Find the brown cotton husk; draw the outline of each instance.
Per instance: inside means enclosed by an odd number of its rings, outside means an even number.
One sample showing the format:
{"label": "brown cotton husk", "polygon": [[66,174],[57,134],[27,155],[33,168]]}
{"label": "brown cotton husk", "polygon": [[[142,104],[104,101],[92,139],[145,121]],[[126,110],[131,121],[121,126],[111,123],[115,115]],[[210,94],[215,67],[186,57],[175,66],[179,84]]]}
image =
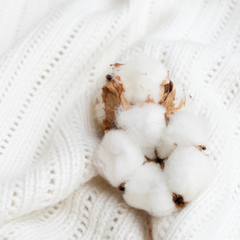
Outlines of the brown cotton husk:
{"label": "brown cotton husk", "polygon": [[115,115],[115,111],[117,107],[121,106],[126,110],[130,108],[130,104],[127,101],[123,96],[122,93],[125,92],[125,87],[121,80],[119,76],[117,76],[112,80],[103,86],[102,91],[102,100],[105,105],[104,112],[105,110],[105,117],[103,120],[103,128],[105,132],[105,133],[110,130],[116,127],[115,124],[115,119],[116,119]]}
{"label": "brown cotton husk", "polygon": [[110,66],[112,66],[116,68],[118,68],[118,67],[126,64],[114,63],[116,64],[110,64]]}
{"label": "brown cotton husk", "polygon": [[164,168],[164,159],[159,159],[161,158],[157,157],[157,161],[160,165],[163,171]]}
{"label": "brown cotton husk", "polygon": [[125,189],[125,184],[127,183],[123,182],[125,183],[121,183],[118,187],[118,190],[123,191],[124,193]]}
{"label": "brown cotton husk", "polygon": [[172,85],[173,85],[170,80],[168,76],[165,80],[163,80],[162,84],[160,86],[160,99],[159,103],[162,104],[166,99],[168,95],[172,90]]}
{"label": "brown cotton husk", "polygon": [[143,163],[143,165],[147,163],[152,162],[157,163],[156,159],[149,159],[149,158],[145,156],[145,157],[147,160],[147,161]]}
{"label": "brown cotton husk", "polygon": [[140,106],[142,106],[147,103],[147,104],[150,103],[155,103],[155,102],[151,97],[150,99],[150,95],[148,95],[148,98],[146,100],[142,102]]}
{"label": "brown cotton husk", "polygon": [[160,159],[157,155],[156,153],[156,158],[155,159],[151,159],[146,156],[144,157],[148,160],[147,161],[143,163],[143,165],[150,162],[154,162],[160,164],[161,168],[164,169],[164,159]]}
{"label": "brown cotton husk", "polygon": [[183,197],[181,195],[174,193],[172,193],[173,197],[173,202],[174,202],[176,207],[179,209],[183,208],[187,203],[188,202],[185,202]]}
{"label": "brown cotton husk", "polygon": [[152,98],[151,99],[149,95],[148,98],[143,102],[148,103],[155,103],[155,102]]}
{"label": "brown cotton husk", "polygon": [[206,146],[202,145],[198,145],[197,148],[200,150],[206,150]]}
{"label": "brown cotton husk", "polygon": [[98,98],[96,98],[95,100],[95,104],[96,106],[99,102]]}
{"label": "brown cotton husk", "polygon": [[174,85],[172,81],[171,81],[168,76],[162,83],[160,86],[160,99],[159,104],[161,104],[166,109],[165,118],[166,124],[168,124],[169,120],[169,116],[172,114],[174,114],[174,112],[180,109],[181,109],[184,104],[183,100],[179,105],[180,106],[176,107],[175,106],[174,102],[176,94],[176,90],[174,89]]}
{"label": "brown cotton husk", "polygon": [[149,226],[148,232],[150,239],[153,240],[152,232],[152,228],[150,227]]}

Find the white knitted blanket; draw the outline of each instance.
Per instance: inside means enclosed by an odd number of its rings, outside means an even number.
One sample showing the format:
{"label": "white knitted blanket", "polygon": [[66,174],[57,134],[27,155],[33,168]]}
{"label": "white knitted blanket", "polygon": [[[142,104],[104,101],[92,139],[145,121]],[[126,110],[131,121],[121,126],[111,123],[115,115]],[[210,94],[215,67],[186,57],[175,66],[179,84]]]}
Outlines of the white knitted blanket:
{"label": "white knitted blanket", "polygon": [[[213,240],[240,239],[240,92],[240,1],[232,0],[96,0],[0,0],[0,173],[0,239],[12,240],[64,240],[68,239],[95,240],[112,240],[149,239],[148,229],[151,225],[154,240],[163,239],[205,239]],[[177,79],[194,94],[197,104],[196,113],[208,118],[211,126],[209,134],[210,145],[209,154],[213,159],[217,168],[217,177],[210,187],[179,212],[163,218],[150,218],[145,212],[131,208],[124,202],[121,194],[97,175],[97,171],[93,165],[93,154],[99,141],[97,130],[94,124],[92,98],[96,84],[109,64],[141,53],[145,52],[165,64],[172,79]]]}

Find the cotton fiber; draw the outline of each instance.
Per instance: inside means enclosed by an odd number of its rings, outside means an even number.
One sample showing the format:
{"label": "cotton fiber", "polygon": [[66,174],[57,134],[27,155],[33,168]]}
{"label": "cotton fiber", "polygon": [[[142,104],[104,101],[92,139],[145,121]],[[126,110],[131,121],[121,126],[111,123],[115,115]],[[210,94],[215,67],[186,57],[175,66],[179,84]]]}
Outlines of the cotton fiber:
{"label": "cotton fiber", "polygon": [[120,184],[124,182],[139,166],[141,166],[146,159],[144,157],[139,147],[132,137],[122,130],[112,130],[106,133],[98,147],[96,158],[96,164],[102,176],[106,178],[112,186],[116,187]]}
{"label": "cotton fiber", "polygon": [[125,192],[123,196],[126,202],[133,207],[144,210],[155,216],[159,216],[158,217],[169,214],[177,210],[173,201],[172,200],[173,197],[172,194],[168,188],[167,184],[166,179],[161,169],[159,164],[152,162],[147,162],[136,170],[130,178],[126,181],[125,186]]}
{"label": "cotton fiber", "polygon": [[215,175],[215,169],[213,165],[208,156],[195,147],[190,145],[186,146],[178,146],[171,154],[168,159],[165,163],[164,171],[167,181],[168,186],[171,192],[179,194],[183,197],[186,202],[193,200],[197,195],[199,193],[208,187]]}
{"label": "cotton fiber", "polygon": [[142,106],[138,105],[132,106],[132,108],[126,111],[122,111],[120,108],[116,113],[116,126],[126,131],[130,135],[134,138],[140,147],[144,155],[151,159],[156,158],[155,150],[157,143],[162,136],[163,138],[163,133],[166,127],[165,118],[164,119],[165,108],[158,104],[149,103]]}
{"label": "cotton fiber", "polygon": [[158,103],[160,99],[160,85],[165,78],[166,80],[168,73],[164,65],[158,61],[152,58],[145,54],[139,56],[135,59],[131,59],[124,62],[118,67],[113,69],[115,75],[120,76],[121,80],[124,84],[126,88],[126,92],[123,93],[123,95],[129,103],[134,104],[140,103],[148,99],[148,98],[153,99],[154,103]]}
{"label": "cotton fiber", "polygon": [[215,175],[215,169],[210,159],[204,152],[208,145],[208,124],[205,119],[194,114],[195,103],[189,91],[185,89],[181,83],[176,80],[171,80],[165,67],[159,62],[146,55],[141,55],[137,58],[113,64],[105,76],[104,83],[102,82],[95,97],[96,115],[103,128],[105,134],[96,153],[96,165],[101,175],[109,181],[112,186],[117,187],[121,191],[126,202],[133,207],[144,210],[154,216],[160,217],[169,214],[182,208],[208,187]]}
{"label": "cotton fiber", "polygon": [[[163,80],[167,78],[168,74],[167,70],[163,64],[147,55],[148,54],[141,54],[136,58],[127,60],[117,65],[117,67],[112,66],[111,69],[109,66],[108,68],[98,85],[94,100],[97,120],[101,124],[103,118],[105,114],[104,111],[104,106],[101,95],[102,93],[101,89],[105,83],[106,84],[109,79],[113,79],[117,81],[116,76],[120,77],[121,81],[125,86],[126,90],[123,95],[129,103],[134,104],[140,104],[144,101],[149,100],[153,102],[158,103],[160,99],[160,86]],[[111,78],[107,77],[111,76]]]}
{"label": "cotton fiber", "polygon": [[189,144],[195,146],[202,145],[207,146],[208,142],[207,139],[208,125],[205,119],[199,116],[197,116],[193,113],[186,111],[177,111],[176,113],[170,116],[170,120],[161,140],[159,142],[157,148],[157,153],[159,157],[163,159],[167,158],[170,154],[178,145],[182,145]]}

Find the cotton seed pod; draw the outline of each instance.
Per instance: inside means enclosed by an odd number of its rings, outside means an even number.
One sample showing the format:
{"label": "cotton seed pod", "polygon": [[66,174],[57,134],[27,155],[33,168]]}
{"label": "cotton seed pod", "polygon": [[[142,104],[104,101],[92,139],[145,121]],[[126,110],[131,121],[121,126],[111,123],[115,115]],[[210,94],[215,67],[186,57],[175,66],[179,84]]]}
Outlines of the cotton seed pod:
{"label": "cotton seed pod", "polygon": [[136,58],[128,60],[120,63],[111,64],[111,69],[109,68],[98,84],[94,99],[96,118],[101,126],[105,114],[104,110],[105,106],[102,101],[102,89],[103,85],[110,81],[118,77],[125,86],[126,90],[123,94],[123,96],[129,103],[134,104],[140,104],[144,102],[151,102],[158,103],[160,100],[160,86],[164,79],[168,78],[168,73],[164,65],[152,58],[146,54],[141,54]]}
{"label": "cotton seed pod", "polygon": [[149,214],[160,217],[171,213],[177,210],[173,201],[173,195],[169,190],[167,184],[165,175],[163,173],[161,168],[159,164],[152,162],[148,162],[138,168],[128,179],[125,184],[125,191],[123,196],[125,200],[130,206],[147,211]]}
{"label": "cotton seed pod", "polygon": [[193,113],[186,111],[177,111],[176,113],[170,116],[170,120],[161,140],[157,143],[157,153],[159,158],[163,159],[167,158],[176,147],[176,146],[189,144],[195,146],[204,145],[202,146],[207,146],[208,142],[207,138],[208,126],[206,120],[199,116],[197,116]]}
{"label": "cotton seed pod", "polygon": [[126,88],[126,92],[122,95],[126,98],[126,100],[132,104],[137,104],[145,101],[148,99],[150,99],[156,103],[160,101],[160,85],[165,78],[166,80],[168,73],[165,66],[158,61],[145,54],[143,54],[134,59],[130,59],[124,62],[116,67],[115,68],[113,64],[113,74],[120,76]]}
{"label": "cotton seed pod", "polygon": [[144,155],[151,159],[156,158],[155,147],[156,149],[156,144],[162,136],[164,131],[166,127],[164,115],[165,111],[164,107],[158,104],[149,103],[142,106],[139,105],[133,106],[128,110],[126,111],[119,109],[116,113],[116,126],[119,128],[124,129],[127,133],[133,137],[140,147]]}
{"label": "cotton seed pod", "polygon": [[127,179],[137,168],[143,164],[146,159],[143,155],[139,147],[132,137],[122,130],[112,130],[106,133],[98,147],[96,154],[95,164],[99,170],[100,174],[108,180],[112,186],[116,187]]}
{"label": "cotton seed pod", "polygon": [[215,169],[213,165],[208,156],[195,147],[190,145],[186,146],[178,146],[171,154],[168,159],[165,163],[164,172],[167,180],[167,184],[171,192],[178,194],[182,196],[185,202],[188,202],[194,199],[197,195],[197,194],[206,189],[213,179],[215,175]]}
{"label": "cotton seed pod", "polygon": [[[130,108],[131,104],[127,102],[122,93],[126,91],[124,84],[119,76],[115,76],[113,77],[109,75],[106,76],[107,81],[101,89],[97,94],[95,101],[96,110],[96,114],[98,121],[102,123],[102,128],[103,126],[104,131],[108,131],[111,129],[115,128],[115,109],[121,106],[122,108],[126,110],[126,109]],[[101,102],[100,99],[99,101],[100,97],[99,95],[101,91]]]}

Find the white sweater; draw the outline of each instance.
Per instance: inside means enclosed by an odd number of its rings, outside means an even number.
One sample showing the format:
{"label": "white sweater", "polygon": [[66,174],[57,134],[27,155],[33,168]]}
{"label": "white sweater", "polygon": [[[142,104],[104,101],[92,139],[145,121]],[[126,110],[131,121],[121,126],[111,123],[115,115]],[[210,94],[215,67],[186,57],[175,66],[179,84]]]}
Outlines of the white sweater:
{"label": "white sweater", "polygon": [[[101,0],[0,0],[0,167],[0,239],[17,240],[64,240],[68,239],[95,240],[112,240],[149,239],[148,229],[151,225],[154,240],[163,239],[202,239],[217,240],[240,239],[240,62],[240,1],[230,0]],[[96,84],[108,65],[136,55],[141,52],[145,52],[165,64],[169,71],[171,78],[179,80],[192,92],[197,102],[196,113],[208,118],[211,128],[208,136],[210,143],[209,155],[213,158],[217,169],[217,177],[210,187],[179,212],[163,218],[150,218],[145,212],[131,208],[124,201],[120,192],[111,187],[108,183],[99,177],[93,163],[93,154],[100,140],[93,119],[93,109],[92,100]]]}

